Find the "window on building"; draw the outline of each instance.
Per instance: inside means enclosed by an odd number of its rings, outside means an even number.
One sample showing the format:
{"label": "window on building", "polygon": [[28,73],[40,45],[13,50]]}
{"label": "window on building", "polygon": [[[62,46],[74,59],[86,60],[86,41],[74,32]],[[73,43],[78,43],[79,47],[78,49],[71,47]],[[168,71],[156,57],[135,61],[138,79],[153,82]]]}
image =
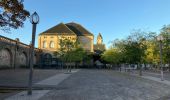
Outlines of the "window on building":
{"label": "window on building", "polygon": [[45,41],[43,41],[43,48],[46,48],[47,46],[47,42]]}
{"label": "window on building", "polygon": [[54,42],[52,41],[50,41],[50,48],[54,48]]}

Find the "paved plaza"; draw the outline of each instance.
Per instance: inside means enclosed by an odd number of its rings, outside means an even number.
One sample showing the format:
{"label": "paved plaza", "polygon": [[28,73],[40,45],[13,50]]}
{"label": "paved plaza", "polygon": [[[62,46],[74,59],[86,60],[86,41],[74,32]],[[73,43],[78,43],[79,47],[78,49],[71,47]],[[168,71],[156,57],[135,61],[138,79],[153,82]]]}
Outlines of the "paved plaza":
{"label": "paved plaza", "polygon": [[[0,86],[18,87],[24,87],[28,86],[29,70],[30,69],[8,69],[4,70],[0,70]],[[63,73],[64,70],[60,70],[48,69],[50,70],[46,69],[34,69],[33,72],[33,83],[35,83],[47,78],[51,76],[53,76],[57,74]]]}
{"label": "paved plaza", "polygon": [[[1,98],[0,100],[7,97],[11,95],[13,95],[26,89],[28,85],[28,79],[29,73],[29,69],[5,69],[3,70],[4,69],[0,70],[0,98]],[[65,72],[64,70],[60,70],[48,69],[50,70],[44,69],[34,69],[33,77],[33,88],[38,87],[34,85],[34,83],[36,83],[40,81],[53,76],[61,73]],[[43,88],[40,86],[41,87],[37,89],[39,89]]]}
{"label": "paved plaza", "polygon": [[[170,85],[148,79],[130,74],[131,73],[124,73],[112,70],[85,69],[81,69],[71,73],[66,73],[66,71],[56,70],[48,70],[44,78],[42,78],[34,82],[34,86],[40,85],[45,87],[49,87],[51,88],[46,88],[42,90],[39,90],[38,93],[42,93],[44,94],[37,98],[39,99],[33,99],[36,100],[170,100]],[[11,95],[10,94],[9,98],[14,96]],[[13,100],[7,98],[6,100]],[[19,100],[20,99],[16,99],[12,98],[15,100]],[[48,76],[47,73],[51,73]],[[41,71],[40,69],[37,73]],[[27,100],[31,100],[29,99],[24,99]],[[20,94],[23,93],[22,91]]]}

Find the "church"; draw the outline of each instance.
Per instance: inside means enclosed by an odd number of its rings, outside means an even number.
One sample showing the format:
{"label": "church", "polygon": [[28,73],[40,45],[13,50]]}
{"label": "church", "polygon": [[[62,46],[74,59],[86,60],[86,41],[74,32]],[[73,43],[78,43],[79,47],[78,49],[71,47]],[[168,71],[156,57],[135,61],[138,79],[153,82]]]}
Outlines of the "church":
{"label": "church", "polygon": [[77,23],[72,22],[70,23],[65,23],[67,24],[61,23],[59,24],[51,28],[50,28],[43,32],[39,34],[38,39],[38,48],[44,51],[44,52],[48,52],[52,54],[52,52],[57,51],[60,49],[60,44],[59,46],[60,39],[68,39],[74,42],[74,41],[78,40],[81,45],[82,48],[88,52],[93,52],[91,53],[97,52],[101,52],[105,50],[105,44],[103,44],[103,39],[101,34],[99,33],[98,37],[97,38],[97,44],[94,44],[94,37],[93,33],[92,33],[85,28],[81,25]]}
{"label": "church", "polygon": [[[100,32],[98,36],[97,37],[97,42],[98,43],[94,44],[94,37],[93,33],[92,33],[82,26],[82,25],[75,23],[71,22],[73,23],[65,23],[67,24],[61,23],[59,24],[51,28],[50,28],[43,32],[39,34],[38,39],[38,48],[35,48],[34,63],[34,65],[39,66],[46,66],[49,64],[50,66],[53,56],[53,52],[59,50],[60,50],[60,44],[59,46],[60,39],[64,38],[74,41],[78,40],[82,47],[83,48],[88,52],[93,53],[96,57],[96,55],[100,55],[105,49],[105,44],[103,44],[103,38]],[[14,40],[0,35],[0,68],[14,68],[21,67],[29,65],[30,59],[29,57],[30,53],[30,45],[25,44],[19,41],[19,39]]]}

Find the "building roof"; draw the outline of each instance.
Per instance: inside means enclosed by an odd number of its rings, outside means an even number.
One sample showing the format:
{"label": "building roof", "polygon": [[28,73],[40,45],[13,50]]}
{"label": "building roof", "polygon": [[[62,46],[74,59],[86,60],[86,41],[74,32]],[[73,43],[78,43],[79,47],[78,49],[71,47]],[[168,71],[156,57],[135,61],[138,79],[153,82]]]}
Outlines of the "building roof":
{"label": "building roof", "polygon": [[57,25],[51,28],[50,28],[47,30],[41,33],[40,34],[40,35],[45,34],[64,34],[62,33],[67,34],[75,34],[73,31],[68,28],[65,24],[61,23]]}
{"label": "building roof", "polygon": [[88,35],[92,36],[94,35],[82,26],[79,24],[73,22],[65,24],[65,25],[71,29],[76,35],[81,36]]}

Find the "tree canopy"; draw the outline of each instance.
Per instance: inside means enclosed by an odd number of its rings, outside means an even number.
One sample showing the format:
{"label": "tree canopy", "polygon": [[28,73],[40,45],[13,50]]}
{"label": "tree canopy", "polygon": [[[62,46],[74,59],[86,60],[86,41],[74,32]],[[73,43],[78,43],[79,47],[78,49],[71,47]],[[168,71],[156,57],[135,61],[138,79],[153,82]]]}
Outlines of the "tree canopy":
{"label": "tree canopy", "polygon": [[87,55],[84,49],[80,47],[78,41],[72,41],[68,39],[61,39],[59,45],[60,45],[60,49],[58,51],[54,52],[54,55],[61,59],[62,61],[69,62],[81,62],[86,56]]}
{"label": "tree canopy", "polygon": [[9,30],[10,27],[16,29],[20,27],[23,27],[24,23],[23,23],[26,19],[26,18],[30,16],[30,13],[26,10],[24,9],[23,0],[1,0],[0,3],[0,24],[1,30]]}
{"label": "tree canopy", "polygon": [[118,50],[119,49],[112,49],[114,48],[110,49],[106,51],[102,54],[101,58],[108,63],[117,64],[119,64],[120,63],[122,59],[122,55],[121,54]]}
{"label": "tree canopy", "polygon": [[125,63],[133,64],[144,63],[157,63],[159,60],[159,54],[158,42],[155,40],[156,34],[155,32],[147,32],[139,30],[134,30],[127,38],[120,40],[121,39],[116,39],[112,42],[112,46],[102,54],[102,59],[107,62],[110,63],[114,64]]}

